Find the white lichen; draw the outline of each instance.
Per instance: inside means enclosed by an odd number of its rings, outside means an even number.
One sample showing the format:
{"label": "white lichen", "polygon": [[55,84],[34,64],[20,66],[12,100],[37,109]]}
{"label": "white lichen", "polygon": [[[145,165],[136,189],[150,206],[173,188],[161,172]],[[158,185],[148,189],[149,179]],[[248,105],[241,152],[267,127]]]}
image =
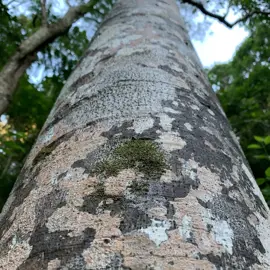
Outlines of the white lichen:
{"label": "white lichen", "polygon": [[192,125],[189,123],[185,123],[184,126],[190,131],[194,130],[193,129]]}
{"label": "white lichen", "polygon": [[215,116],[215,114],[211,109],[207,109],[209,113],[213,116]]}
{"label": "white lichen", "polygon": [[48,131],[44,132],[40,137],[39,135],[38,141],[39,143],[43,143],[44,144],[50,141],[52,138],[54,134],[54,127],[50,128]]}
{"label": "white lichen", "polygon": [[192,218],[186,215],[185,215],[182,220],[181,225],[178,229],[179,231],[180,236],[186,241],[188,241],[186,240],[192,237],[192,231],[191,233],[192,227]]}
{"label": "white lichen", "polygon": [[140,229],[140,231],[148,235],[149,239],[151,240],[158,246],[163,242],[167,241],[168,240],[168,236],[166,231],[169,229],[171,225],[169,221],[166,220],[162,221],[152,219],[152,223],[150,227]]}
{"label": "white lichen", "polygon": [[180,114],[182,113],[180,112],[168,107],[165,107],[164,110],[166,113]]}
{"label": "white lichen", "polygon": [[163,148],[168,151],[179,150],[183,148],[186,144],[186,142],[180,137],[175,133],[171,132],[167,132],[169,133],[164,133],[160,135],[160,139],[157,140],[158,142],[162,144]]}
{"label": "white lichen", "polygon": [[222,245],[228,253],[232,254],[233,243],[233,239],[234,235],[233,231],[227,222],[223,220],[217,220],[213,225],[213,230],[216,242]]}
{"label": "white lichen", "polygon": [[159,114],[160,120],[160,124],[163,129],[167,131],[171,131],[172,127],[172,123],[174,119],[174,118],[169,117],[167,114],[161,114],[160,116]]}
{"label": "white lichen", "polygon": [[154,124],[154,122],[153,118],[149,117],[143,117],[135,119],[133,125],[134,131],[138,134],[142,133],[146,130],[152,128]]}
{"label": "white lichen", "polygon": [[197,177],[197,173],[196,172],[198,168],[198,163],[191,159],[187,161],[183,160],[182,161],[182,173],[183,175],[188,177],[194,181],[195,181]]}
{"label": "white lichen", "polygon": [[191,105],[190,107],[194,110],[200,111],[198,110],[200,110],[198,106],[196,105]]}

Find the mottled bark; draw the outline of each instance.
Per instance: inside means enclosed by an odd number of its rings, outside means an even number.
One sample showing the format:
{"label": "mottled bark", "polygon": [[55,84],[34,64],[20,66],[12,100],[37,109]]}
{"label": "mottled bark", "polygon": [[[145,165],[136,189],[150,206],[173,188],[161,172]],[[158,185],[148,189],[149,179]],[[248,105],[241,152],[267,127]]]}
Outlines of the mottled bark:
{"label": "mottled bark", "polygon": [[175,2],[171,0],[120,0],[103,23],[86,53],[64,87],[44,127],[4,208],[0,225],[0,269],[190,269],[270,269],[269,210],[252,175],[246,160],[222,110],[209,84],[191,43]]}
{"label": "mottled bark", "polygon": [[66,33],[75,21],[82,17],[94,7],[98,0],[91,0],[85,4],[79,5],[81,6],[70,7],[67,13],[60,19],[57,22],[49,24],[45,23],[46,18],[45,3],[42,7],[42,19],[43,23],[41,27],[34,33],[21,43],[18,48],[2,69],[0,73],[0,115],[4,113],[7,109],[12,98],[14,92],[21,77],[29,66],[36,60],[36,54],[39,50],[55,40],[58,37]]}

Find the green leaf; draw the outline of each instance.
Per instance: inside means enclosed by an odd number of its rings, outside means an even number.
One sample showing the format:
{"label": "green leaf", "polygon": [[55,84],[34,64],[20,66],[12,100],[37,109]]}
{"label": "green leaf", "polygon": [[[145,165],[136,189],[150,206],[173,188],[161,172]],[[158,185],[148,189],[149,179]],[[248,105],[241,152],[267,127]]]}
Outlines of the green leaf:
{"label": "green leaf", "polygon": [[263,142],[264,144],[264,138],[259,136],[254,136],[254,139],[259,142]]}
{"label": "green leaf", "polygon": [[270,186],[265,187],[267,188],[262,189],[262,192],[266,199],[270,197]]}
{"label": "green leaf", "polygon": [[248,144],[248,149],[261,149],[262,147],[260,145],[256,144],[250,144],[249,146]]}
{"label": "green leaf", "polygon": [[257,178],[256,181],[259,186],[265,183],[266,179],[264,178]]}
{"label": "green leaf", "polygon": [[268,159],[270,158],[266,155],[255,155],[254,157],[257,159]]}
{"label": "green leaf", "polygon": [[265,171],[265,175],[268,177],[270,177],[270,167],[268,167]]}
{"label": "green leaf", "polygon": [[270,144],[270,136],[266,136],[264,139],[264,143],[267,145]]}

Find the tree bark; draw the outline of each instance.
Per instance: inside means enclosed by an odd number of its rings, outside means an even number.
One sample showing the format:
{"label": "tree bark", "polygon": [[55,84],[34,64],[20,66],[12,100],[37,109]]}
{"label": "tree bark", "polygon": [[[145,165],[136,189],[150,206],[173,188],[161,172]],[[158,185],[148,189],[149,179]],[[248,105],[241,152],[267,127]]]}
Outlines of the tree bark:
{"label": "tree bark", "polygon": [[35,145],[32,150],[3,210],[0,225],[0,269],[221,269],[270,269],[270,232],[269,211],[237,141],[209,83],[191,43],[175,2],[171,0],[120,0],[104,21],[81,61],[66,83]]}

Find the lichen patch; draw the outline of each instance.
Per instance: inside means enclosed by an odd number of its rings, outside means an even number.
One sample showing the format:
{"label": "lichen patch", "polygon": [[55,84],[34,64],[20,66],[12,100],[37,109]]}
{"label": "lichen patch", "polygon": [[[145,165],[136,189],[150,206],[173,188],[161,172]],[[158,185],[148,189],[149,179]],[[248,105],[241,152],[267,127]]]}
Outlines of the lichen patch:
{"label": "lichen patch", "polygon": [[193,129],[192,125],[189,123],[185,123],[184,126],[188,129],[186,130],[192,131]]}
{"label": "lichen patch", "polygon": [[174,119],[174,118],[169,117],[169,115],[165,114],[161,114],[159,115],[160,121],[160,126],[166,131],[171,131],[172,127],[172,123]]}
{"label": "lichen patch", "polygon": [[232,254],[233,243],[233,239],[234,235],[233,231],[229,224],[224,220],[217,220],[219,221],[215,221],[213,225],[213,230],[215,237],[216,242],[222,245],[226,251],[230,254]]}
{"label": "lichen patch", "polygon": [[142,133],[146,130],[152,128],[154,124],[154,119],[151,117],[142,117],[135,119],[133,125],[134,130],[137,134],[141,134]]}
{"label": "lichen patch", "polygon": [[184,241],[188,241],[187,240],[192,238],[192,218],[189,216],[185,215],[182,219],[182,223],[180,227],[178,228],[179,232],[179,233]]}
{"label": "lichen patch", "polygon": [[198,106],[193,104],[194,105],[189,106],[194,110],[199,111],[200,109]]}
{"label": "lichen patch", "polygon": [[152,220],[152,225],[146,228],[140,229],[140,231],[148,235],[149,239],[151,240],[158,246],[163,242],[167,241],[168,240],[168,236],[166,231],[170,229],[171,225],[169,221],[163,220],[165,221],[161,221],[153,219]]}
{"label": "lichen patch", "polygon": [[176,150],[180,150],[185,147],[186,143],[177,133],[172,132],[168,132],[166,133],[162,133],[157,141],[162,144],[163,149],[170,152]]}
{"label": "lichen patch", "polygon": [[57,257],[56,259],[54,259],[48,262],[48,270],[52,270],[59,269],[61,265],[61,259],[60,261]]}

